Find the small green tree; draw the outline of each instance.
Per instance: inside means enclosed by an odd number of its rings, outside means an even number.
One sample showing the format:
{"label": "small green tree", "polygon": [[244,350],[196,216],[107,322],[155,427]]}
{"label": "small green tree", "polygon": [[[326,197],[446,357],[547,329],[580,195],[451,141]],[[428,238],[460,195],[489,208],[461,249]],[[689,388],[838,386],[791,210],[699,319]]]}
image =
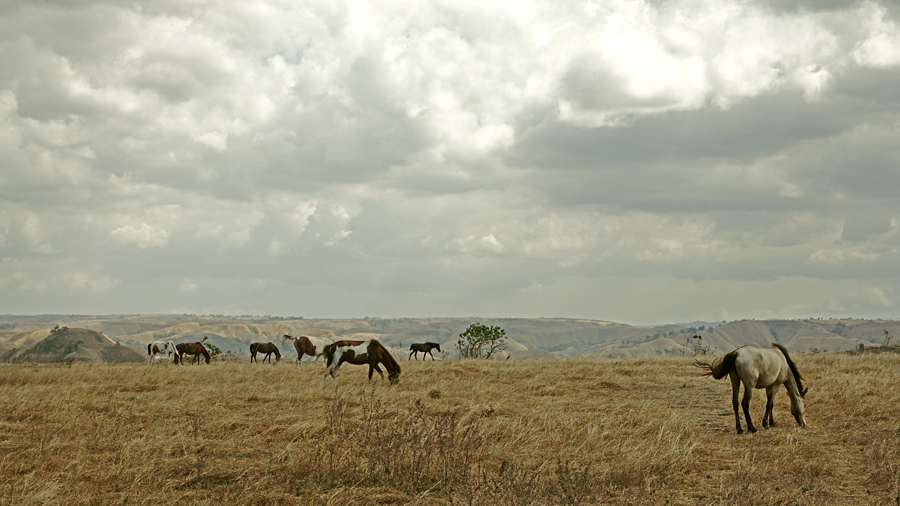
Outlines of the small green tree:
{"label": "small green tree", "polygon": [[482,358],[489,359],[493,354],[501,351],[506,348],[506,341],[505,330],[497,326],[491,326],[489,327],[479,323],[474,323],[468,327],[464,333],[460,334],[457,346],[460,358]]}
{"label": "small green tree", "polygon": [[202,340],[201,339],[201,344],[205,347],[210,354],[213,360],[217,360],[217,357],[222,354],[222,350],[210,342],[208,336],[204,336]]}
{"label": "small green tree", "polygon": [[692,338],[694,340],[692,347],[695,355],[704,355],[708,354],[709,350],[709,345],[704,344],[702,336],[696,333]]}

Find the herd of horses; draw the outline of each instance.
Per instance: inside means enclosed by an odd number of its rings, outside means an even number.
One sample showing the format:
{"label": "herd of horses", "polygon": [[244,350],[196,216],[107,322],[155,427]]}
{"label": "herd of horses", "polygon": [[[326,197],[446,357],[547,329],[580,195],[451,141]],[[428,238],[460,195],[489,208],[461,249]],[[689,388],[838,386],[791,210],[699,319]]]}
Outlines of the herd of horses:
{"label": "herd of horses", "polygon": [[[748,432],[754,433],[759,431],[752,422],[749,407],[754,389],[766,389],[767,399],[762,425],[766,429],[775,425],[773,412],[775,396],[783,385],[790,399],[790,411],[799,427],[806,427],[804,398],[809,389],[803,387],[803,378],[784,345],[774,343],[768,348],[744,346],[715,359],[711,363],[695,361],[696,366],[707,371],[703,374],[719,380],[729,375],[732,385],[732,402],[737,433],[744,433],[739,415],[742,408]],[[323,337],[283,335],[282,346],[290,342],[298,354],[297,363],[306,355],[316,360],[321,356],[325,358],[326,368],[323,377],[323,387],[329,374],[335,386],[338,370],[342,364],[369,365],[368,378],[370,382],[375,371],[384,379],[383,366],[387,372],[389,382],[393,385],[399,382],[401,367],[388,349],[383,346],[377,339],[333,341]],[[211,356],[200,342],[176,344],[172,341],[160,340],[147,345],[151,364],[163,358],[176,364],[181,364],[185,355],[192,356],[196,362],[202,354],[209,365]],[[257,362],[257,354],[265,355],[262,361],[271,360],[271,355],[275,355],[277,363],[281,358],[281,353],[275,344],[267,342],[257,342],[250,345],[251,362]],[[408,359],[423,352],[423,361],[435,349],[442,353],[439,343],[412,343]],[[744,388],[743,396],[739,401],[739,391],[742,384]]]}
{"label": "herd of horses", "polygon": [[[384,372],[380,366],[386,370],[391,384],[398,384],[401,368],[395,358],[377,339],[361,340],[344,340],[334,341],[328,338],[301,335],[297,336],[283,335],[282,346],[291,343],[297,352],[297,364],[305,355],[317,360],[320,356],[325,358],[326,370],[323,376],[323,385],[330,374],[335,385],[338,370],[343,363],[369,366],[368,377],[370,382],[375,371],[384,379]],[[175,364],[183,364],[184,355],[192,355],[197,361],[201,353],[206,359],[206,364],[210,363],[210,354],[200,342],[175,344],[172,340],[159,340],[148,345],[148,353],[151,365],[161,359],[170,360]],[[273,342],[257,342],[250,345],[251,363],[258,362],[257,354],[263,355],[262,362],[268,360],[271,364],[271,355],[275,355],[275,363],[281,361],[281,352]],[[410,348],[410,356],[422,352],[434,358],[431,349],[442,351],[438,343],[414,343]]]}
{"label": "herd of horses", "polygon": [[174,364],[182,364],[184,355],[193,356],[192,362],[199,362],[200,356],[204,357],[207,364],[211,363],[211,355],[200,342],[175,344],[170,340],[159,340],[148,345],[148,355],[150,355],[150,363],[151,365],[160,359],[172,360]]}

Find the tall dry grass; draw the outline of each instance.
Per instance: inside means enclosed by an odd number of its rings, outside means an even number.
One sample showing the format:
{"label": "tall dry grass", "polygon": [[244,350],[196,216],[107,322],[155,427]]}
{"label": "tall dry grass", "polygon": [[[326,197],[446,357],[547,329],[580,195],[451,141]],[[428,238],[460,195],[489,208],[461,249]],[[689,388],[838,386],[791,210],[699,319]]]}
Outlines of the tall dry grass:
{"label": "tall dry grass", "polygon": [[[322,384],[323,365],[222,363],[198,366],[45,366],[17,365],[0,367],[0,504],[334,504],[522,504],[897,504],[900,487],[899,394],[892,384],[900,369],[900,356],[797,355],[796,360],[808,383],[806,429],[795,428],[783,389],[776,402],[776,427],[751,435],[735,435],[729,382],[702,377],[689,359],[405,362],[400,386],[366,382],[366,368],[344,365],[337,388]],[[757,420],[762,416],[765,392],[756,390],[752,408]]]}

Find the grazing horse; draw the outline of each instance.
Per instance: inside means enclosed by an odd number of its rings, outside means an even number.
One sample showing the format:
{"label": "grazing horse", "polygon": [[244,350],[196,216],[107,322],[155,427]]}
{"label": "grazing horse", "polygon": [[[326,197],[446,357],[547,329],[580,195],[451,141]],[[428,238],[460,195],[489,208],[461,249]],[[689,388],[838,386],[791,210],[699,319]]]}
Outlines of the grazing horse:
{"label": "grazing horse", "polygon": [[266,354],[262,361],[265,362],[267,358],[271,364],[271,356],[274,352],[276,358],[276,362],[280,361],[281,355],[279,350],[275,344],[267,342],[257,342],[250,345],[251,359],[251,363],[257,361],[256,358],[257,353]]}
{"label": "grazing horse", "polygon": [[373,371],[377,371],[384,380],[384,375],[378,364],[384,365],[388,372],[388,377],[392,385],[398,383],[401,370],[400,366],[389,351],[376,339],[361,341],[341,340],[326,346],[324,352],[326,359],[327,367],[323,379],[323,387],[328,374],[332,376],[333,384],[336,384],[336,375],[341,364],[345,362],[357,365],[369,364],[368,378],[371,382]]}
{"label": "grazing horse", "polygon": [[415,356],[416,360],[418,352],[423,352],[423,361],[426,354],[431,355],[433,360],[435,360],[433,355],[431,352],[432,349],[436,349],[443,354],[439,343],[427,342],[425,343],[415,343],[410,346],[410,357]]}
{"label": "grazing horse", "polygon": [[743,409],[748,430],[752,433],[757,432],[757,428],[752,424],[749,409],[753,388],[766,389],[767,400],[763,423],[764,429],[774,425],[773,413],[774,397],[783,383],[791,401],[790,411],[801,428],[806,426],[804,397],[808,390],[803,388],[803,379],[785,347],[774,342],[770,348],[761,348],[750,346],[743,346],[715,360],[710,364],[697,361],[695,365],[708,370],[707,374],[716,379],[722,379],[726,374],[730,376],[733,389],[733,406],[738,435],[743,433],[740,422],[738,396],[740,384],[744,384],[744,395],[740,404]]}
{"label": "grazing horse", "polygon": [[289,341],[293,341],[293,345],[298,354],[297,363],[299,365],[304,354],[313,357],[315,360],[324,353],[325,347],[333,343],[332,339],[325,337],[316,337],[303,335],[295,337],[285,334],[282,338],[283,345]]}
{"label": "grazing horse", "polygon": [[181,363],[183,364],[183,355],[189,355],[193,356],[192,364],[195,360],[199,362],[199,357],[201,354],[205,357],[205,361],[208,365],[211,360],[210,354],[200,342],[196,342],[192,343],[181,343],[175,346],[182,357]]}
{"label": "grazing horse", "polygon": [[181,358],[180,354],[177,350],[173,341],[169,340],[158,340],[148,345],[148,355],[150,355],[150,363],[152,365],[156,361],[157,355],[164,356],[168,362],[170,355],[174,357],[174,364],[178,364]]}

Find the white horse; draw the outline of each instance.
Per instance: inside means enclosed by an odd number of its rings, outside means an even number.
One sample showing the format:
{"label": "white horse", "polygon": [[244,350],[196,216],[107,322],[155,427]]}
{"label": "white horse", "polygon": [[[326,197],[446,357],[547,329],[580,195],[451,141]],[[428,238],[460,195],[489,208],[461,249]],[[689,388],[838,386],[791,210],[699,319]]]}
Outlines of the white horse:
{"label": "white horse", "polygon": [[764,429],[774,425],[773,413],[774,397],[783,383],[791,400],[790,410],[800,428],[806,427],[804,397],[808,390],[803,388],[803,379],[785,347],[774,342],[770,348],[761,348],[750,346],[744,346],[717,359],[712,364],[696,361],[696,366],[709,370],[705,375],[709,375],[718,380],[729,374],[733,389],[733,403],[737,432],[743,433],[739,416],[738,397],[740,383],[744,384],[744,396],[740,403],[744,413],[748,429],[752,434],[758,431],[752,423],[749,410],[753,389],[766,389],[767,400],[763,423]]}
{"label": "white horse", "polygon": [[170,359],[170,356],[174,357],[174,364],[178,364],[181,359],[181,355],[178,351],[173,341],[169,340],[158,340],[148,345],[148,355],[150,355],[150,362],[151,366],[155,362],[157,358],[166,358],[167,364]]}
{"label": "white horse", "polygon": [[316,337],[303,335],[295,337],[285,334],[282,338],[283,345],[289,341],[293,341],[293,345],[298,355],[297,363],[299,365],[304,354],[309,356],[314,357],[314,362],[318,357],[323,355],[325,347],[333,343],[332,339],[325,337]]}

